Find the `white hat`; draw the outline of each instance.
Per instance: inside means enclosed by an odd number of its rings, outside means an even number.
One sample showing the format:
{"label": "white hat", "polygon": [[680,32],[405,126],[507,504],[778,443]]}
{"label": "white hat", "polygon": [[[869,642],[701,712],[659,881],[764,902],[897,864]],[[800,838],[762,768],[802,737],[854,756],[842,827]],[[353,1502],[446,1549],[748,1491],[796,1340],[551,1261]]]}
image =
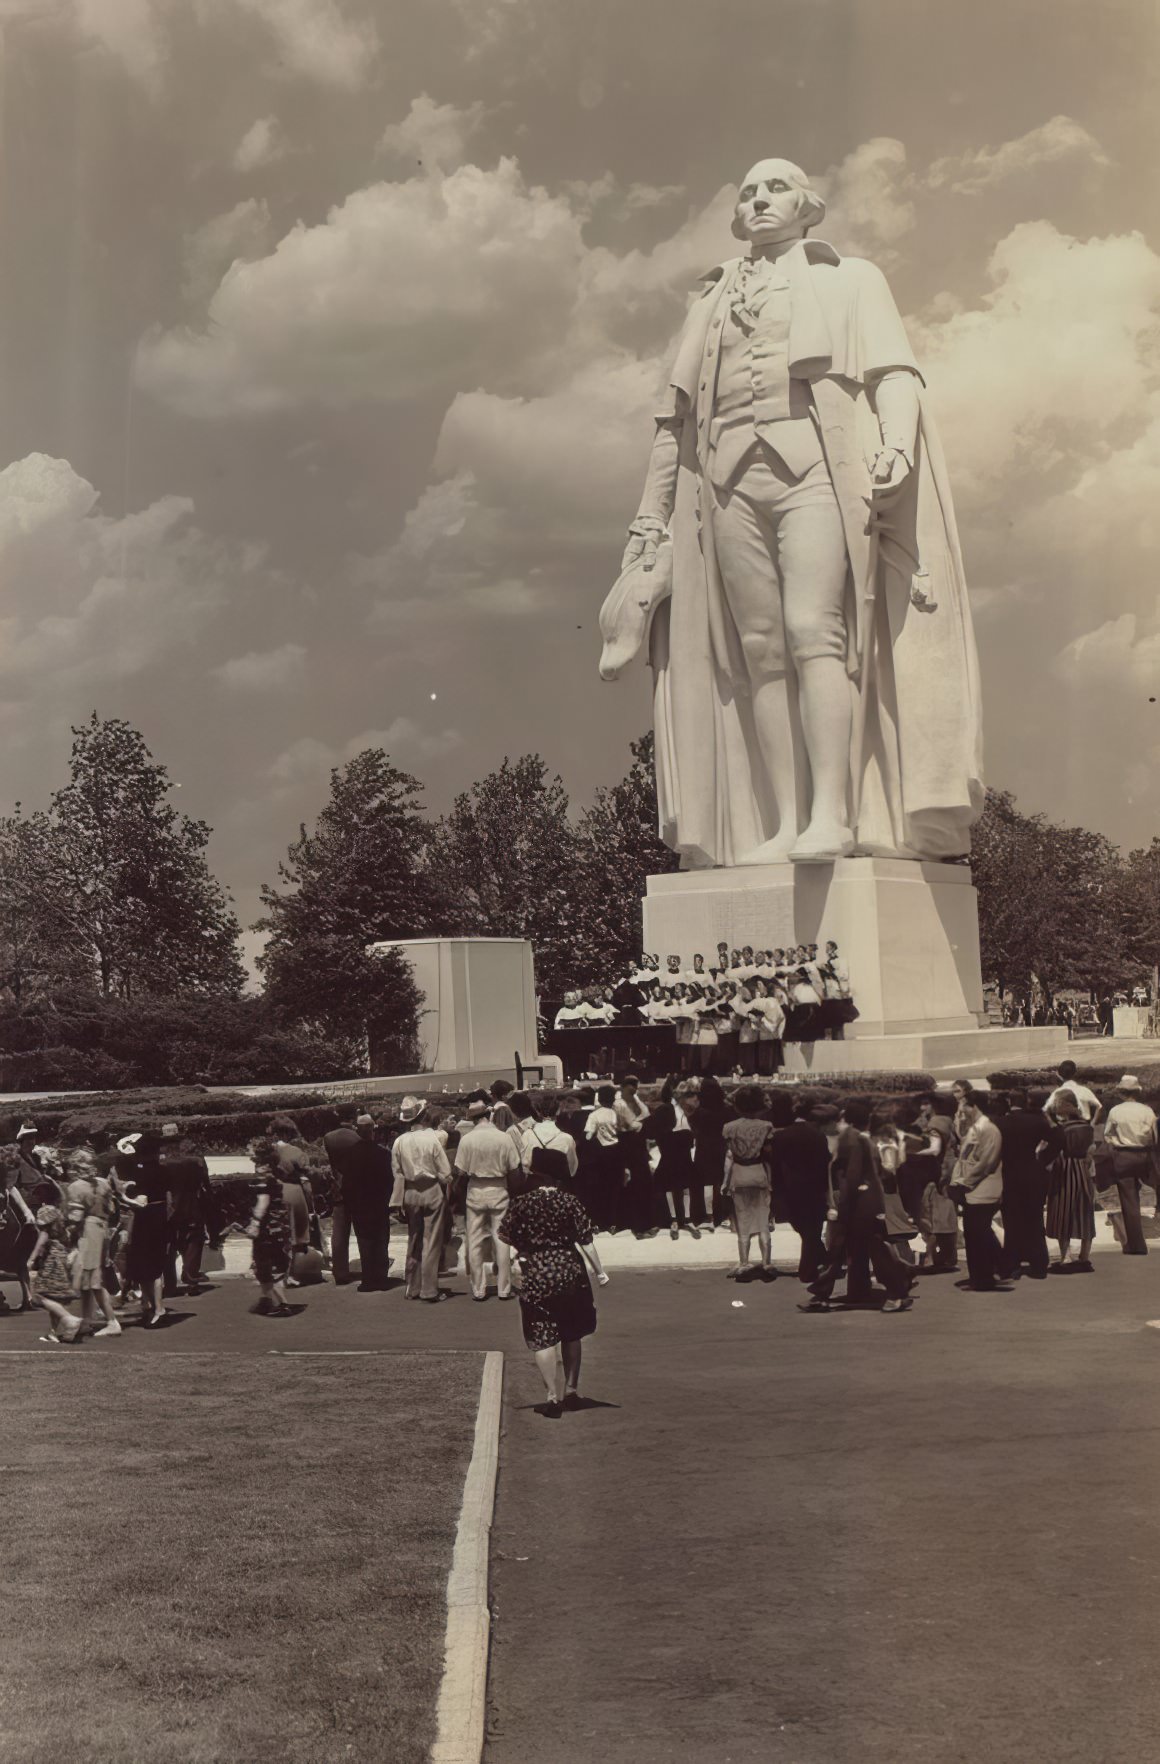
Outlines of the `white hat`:
{"label": "white hat", "polygon": [[1142,1083],[1136,1075],[1129,1073],[1125,1073],[1121,1078],[1118,1086],[1119,1090],[1138,1091],[1142,1089]]}
{"label": "white hat", "polygon": [[134,1155],[140,1134],[135,1133],[126,1136],[117,1142],[116,1150],[123,1156],[130,1157]]}
{"label": "white hat", "polygon": [[400,1120],[405,1123],[410,1123],[417,1119],[425,1110],[426,1105],[424,1101],[412,1095],[406,1095],[400,1107]]}

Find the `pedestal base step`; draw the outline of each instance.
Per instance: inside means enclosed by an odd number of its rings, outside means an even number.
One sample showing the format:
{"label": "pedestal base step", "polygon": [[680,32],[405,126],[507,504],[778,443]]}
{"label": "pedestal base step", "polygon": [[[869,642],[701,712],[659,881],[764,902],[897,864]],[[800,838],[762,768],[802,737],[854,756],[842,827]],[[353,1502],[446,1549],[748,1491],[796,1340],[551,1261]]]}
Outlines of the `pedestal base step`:
{"label": "pedestal base step", "polygon": [[1025,1067],[1050,1069],[1068,1054],[1068,1031],[1061,1027],[994,1028],[849,1037],[844,1040],[785,1045],[785,1076],[851,1076],[865,1072],[894,1071],[923,1072],[937,1078],[985,1076],[990,1071]]}

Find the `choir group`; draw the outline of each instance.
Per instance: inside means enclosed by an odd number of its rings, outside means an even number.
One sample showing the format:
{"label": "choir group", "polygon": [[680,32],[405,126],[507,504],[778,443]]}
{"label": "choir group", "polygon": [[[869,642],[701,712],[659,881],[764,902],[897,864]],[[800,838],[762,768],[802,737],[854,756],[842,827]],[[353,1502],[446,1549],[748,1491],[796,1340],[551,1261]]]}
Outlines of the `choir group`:
{"label": "choir group", "polygon": [[663,971],[659,955],[645,954],[636,969],[610,985],[568,992],[553,1021],[555,1031],[605,1028],[671,1027],[675,1033],[676,1061],[679,1071],[741,1076],[770,1075],[783,1064],[782,1043],[842,1038],[846,1025],[857,1017],[847,970],[835,941],[828,941],[822,955],[813,943],[787,949],[717,946],[715,959],[708,966],[702,953],[693,954],[691,967],[684,967],[679,956],[669,954]]}

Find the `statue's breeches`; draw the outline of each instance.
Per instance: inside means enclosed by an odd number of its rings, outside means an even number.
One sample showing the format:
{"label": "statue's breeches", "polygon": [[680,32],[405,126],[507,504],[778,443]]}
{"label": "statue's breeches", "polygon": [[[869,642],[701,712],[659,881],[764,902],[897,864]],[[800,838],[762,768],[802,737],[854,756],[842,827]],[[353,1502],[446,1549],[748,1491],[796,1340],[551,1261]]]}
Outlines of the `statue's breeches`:
{"label": "statue's breeches", "polygon": [[774,456],[764,450],[747,464],[736,484],[725,491],[702,484],[703,501],[709,504],[715,552],[724,595],[753,684],[785,673],[788,667],[821,657],[831,657],[845,665],[848,649],[845,606],[848,558],[841,514],[825,464],[820,463],[793,481]]}

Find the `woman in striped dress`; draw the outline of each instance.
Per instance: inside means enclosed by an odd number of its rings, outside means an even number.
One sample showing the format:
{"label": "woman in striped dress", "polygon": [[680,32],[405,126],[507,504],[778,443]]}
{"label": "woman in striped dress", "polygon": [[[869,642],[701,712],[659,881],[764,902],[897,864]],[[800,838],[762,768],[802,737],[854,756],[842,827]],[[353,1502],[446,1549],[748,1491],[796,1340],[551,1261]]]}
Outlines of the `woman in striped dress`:
{"label": "woman in striped dress", "polygon": [[1069,1262],[1071,1239],[1079,1238],[1079,1255],[1073,1265],[1079,1271],[1093,1271],[1090,1256],[1095,1233],[1094,1173],[1090,1157],[1093,1135],[1092,1124],[1082,1119],[1078,1101],[1070,1090],[1059,1090],[1055,1099],[1056,1123],[1045,1133],[1050,1161],[1046,1221],[1047,1234],[1058,1239],[1059,1259],[1051,1271],[1059,1271]]}

